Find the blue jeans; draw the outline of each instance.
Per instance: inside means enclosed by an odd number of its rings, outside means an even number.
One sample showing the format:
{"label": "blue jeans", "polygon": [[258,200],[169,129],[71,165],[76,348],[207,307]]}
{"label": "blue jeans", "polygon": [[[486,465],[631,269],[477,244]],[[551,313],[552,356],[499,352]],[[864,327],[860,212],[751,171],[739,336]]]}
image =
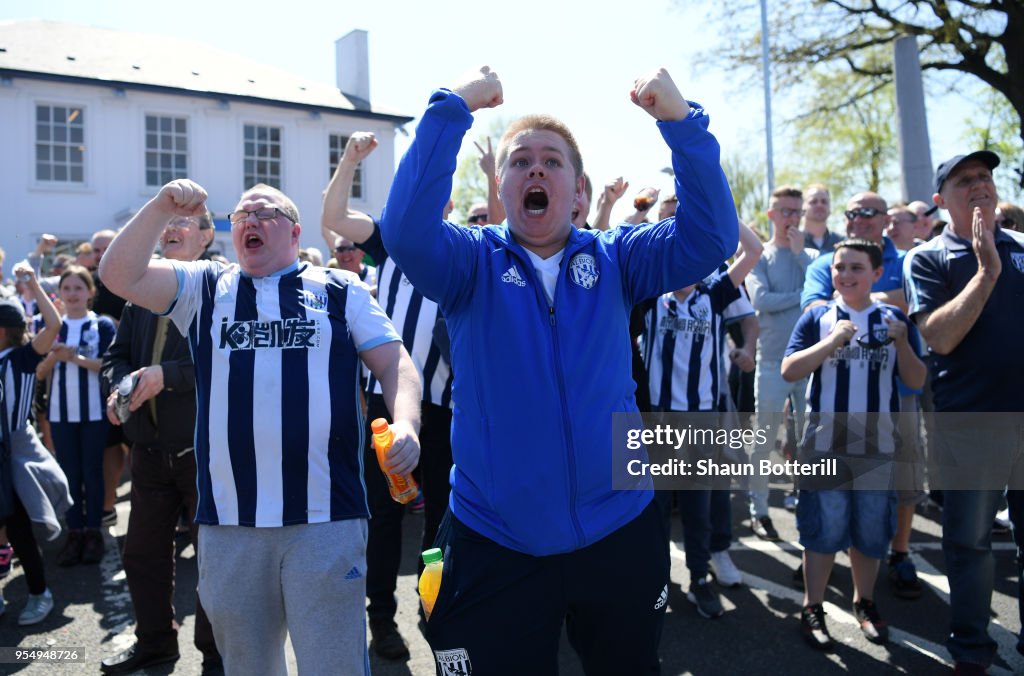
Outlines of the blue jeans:
{"label": "blue jeans", "polygon": [[[943,549],[950,588],[950,630],[947,647],[955,661],[989,666],[995,656],[997,645],[987,632],[994,581],[994,558],[991,546],[991,528],[1003,495],[1003,489],[993,487],[971,490],[954,490],[957,473],[968,475],[972,468],[986,468],[985,477],[997,476],[1012,477],[1020,472],[1022,447],[1019,423],[993,418],[977,424],[964,424],[959,418],[951,421],[936,415],[933,451],[938,461],[944,493],[943,520]],[[1018,549],[1024,544],[1024,497],[1016,489],[1007,493]],[[1024,619],[1024,609],[1019,606],[1019,612]]]}
{"label": "blue jeans", "polygon": [[[70,423],[60,422],[51,423],[51,431],[58,461],[68,480],[69,490],[73,504],[66,514],[67,526],[72,529],[90,528],[99,529],[101,525],[104,495],[103,456],[109,424],[105,418],[99,421]],[[84,488],[84,516],[83,511],[83,484]]]}
{"label": "blue jeans", "polygon": [[947,646],[955,661],[972,663],[989,666],[996,653],[997,644],[988,634],[991,600],[994,582],[994,561],[991,545],[991,528],[1003,491],[962,491],[946,490],[942,515],[943,531],[943,546],[950,589],[951,623]]}

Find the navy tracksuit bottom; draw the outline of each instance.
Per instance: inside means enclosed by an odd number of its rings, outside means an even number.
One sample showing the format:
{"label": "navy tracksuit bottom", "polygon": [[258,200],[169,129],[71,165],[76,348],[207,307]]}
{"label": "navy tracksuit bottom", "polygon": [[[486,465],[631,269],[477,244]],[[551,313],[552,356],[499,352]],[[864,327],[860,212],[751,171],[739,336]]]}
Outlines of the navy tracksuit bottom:
{"label": "navy tracksuit bottom", "polygon": [[434,653],[438,675],[469,673],[488,675],[557,674],[557,654],[563,621],[571,644],[581,659],[586,675],[660,674],[658,650],[667,597],[670,567],[667,537],[658,507],[653,501],[637,518],[595,543],[581,549],[562,554],[537,557],[508,549],[477,533],[448,513],[438,535],[437,543],[444,551],[444,568],[440,591],[426,629],[426,637]]}

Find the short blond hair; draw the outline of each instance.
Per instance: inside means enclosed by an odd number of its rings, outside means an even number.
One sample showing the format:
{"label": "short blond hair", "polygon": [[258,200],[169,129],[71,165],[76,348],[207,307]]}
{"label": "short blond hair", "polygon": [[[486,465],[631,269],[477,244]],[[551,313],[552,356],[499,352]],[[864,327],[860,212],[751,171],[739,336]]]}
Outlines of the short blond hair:
{"label": "short blond hair", "polygon": [[496,156],[496,164],[500,168],[507,159],[509,145],[515,137],[524,132],[538,130],[550,131],[562,137],[566,142],[570,151],[570,160],[577,178],[584,174],[582,158],[577,142],[569,129],[563,122],[552,116],[543,114],[534,114],[525,116],[513,121],[505,131],[499,141]]}

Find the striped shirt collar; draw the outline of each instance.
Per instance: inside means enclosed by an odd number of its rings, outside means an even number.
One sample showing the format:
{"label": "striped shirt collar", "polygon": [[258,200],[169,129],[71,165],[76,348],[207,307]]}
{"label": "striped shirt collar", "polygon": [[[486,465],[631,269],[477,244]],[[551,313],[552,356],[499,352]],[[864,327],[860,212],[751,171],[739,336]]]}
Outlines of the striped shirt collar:
{"label": "striped shirt collar", "polygon": [[261,277],[256,277],[246,272],[239,267],[242,276],[252,278],[260,278],[281,277],[294,272],[298,270],[299,262],[297,258],[293,263],[277,271]]}

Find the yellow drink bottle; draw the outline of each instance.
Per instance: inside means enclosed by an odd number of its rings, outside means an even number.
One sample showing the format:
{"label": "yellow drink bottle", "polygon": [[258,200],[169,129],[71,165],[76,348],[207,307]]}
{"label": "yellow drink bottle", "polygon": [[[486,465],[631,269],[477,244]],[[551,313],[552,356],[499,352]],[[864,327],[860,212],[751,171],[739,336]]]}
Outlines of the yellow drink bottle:
{"label": "yellow drink bottle", "polygon": [[394,436],[387,421],[383,418],[377,418],[371,422],[371,429],[373,433],[373,442],[380,468],[384,471],[389,487],[391,497],[396,501],[403,504],[410,502],[417,496],[418,488],[414,478],[409,474],[402,475],[390,473],[385,469],[385,456],[393,444]]}
{"label": "yellow drink bottle", "polygon": [[443,554],[441,549],[433,548],[423,552],[422,557],[425,567],[419,579],[418,588],[425,616],[429,619],[441,584],[443,565]]}

